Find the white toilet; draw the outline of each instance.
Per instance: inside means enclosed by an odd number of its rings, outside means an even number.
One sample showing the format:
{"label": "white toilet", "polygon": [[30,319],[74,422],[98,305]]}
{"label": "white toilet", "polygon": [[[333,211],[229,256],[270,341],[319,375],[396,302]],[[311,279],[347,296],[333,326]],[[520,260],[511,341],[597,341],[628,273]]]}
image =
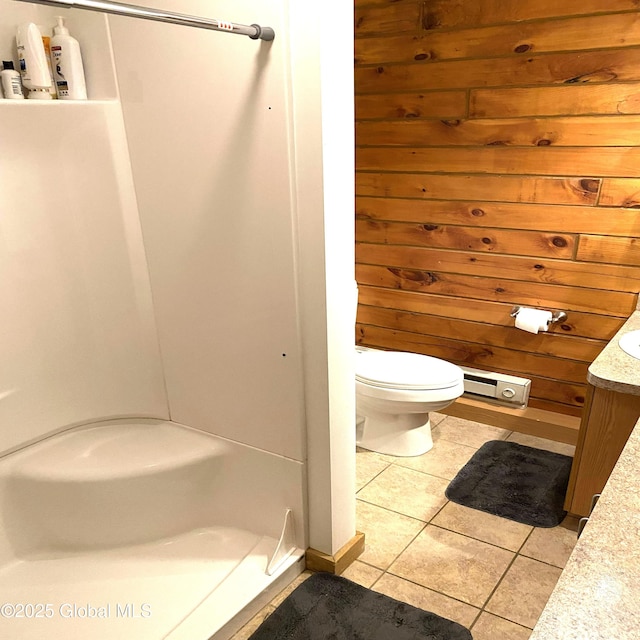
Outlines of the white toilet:
{"label": "white toilet", "polygon": [[397,456],[418,456],[430,450],[433,446],[429,416],[429,412],[444,409],[463,393],[463,371],[456,365],[433,357],[412,353],[389,351],[356,347],[356,385],[357,443],[360,447],[377,452]]}

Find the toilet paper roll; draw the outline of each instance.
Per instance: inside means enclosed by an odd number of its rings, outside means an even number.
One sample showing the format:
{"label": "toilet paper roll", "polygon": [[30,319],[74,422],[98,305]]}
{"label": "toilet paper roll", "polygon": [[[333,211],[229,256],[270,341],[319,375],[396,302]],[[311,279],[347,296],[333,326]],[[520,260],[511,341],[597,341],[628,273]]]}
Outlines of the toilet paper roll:
{"label": "toilet paper roll", "polygon": [[520,329],[536,334],[540,331],[547,331],[549,323],[552,318],[552,312],[544,310],[524,307],[520,309],[515,317],[515,326]]}

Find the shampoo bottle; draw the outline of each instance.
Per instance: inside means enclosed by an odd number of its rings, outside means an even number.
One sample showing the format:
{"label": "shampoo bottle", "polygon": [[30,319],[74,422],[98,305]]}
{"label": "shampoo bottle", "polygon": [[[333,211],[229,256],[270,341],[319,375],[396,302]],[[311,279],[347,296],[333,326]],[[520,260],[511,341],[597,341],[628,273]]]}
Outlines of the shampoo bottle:
{"label": "shampoo bottle", "polygon": [[53,29],[53,36],[50,41],[51,53],[51,59],[58,98],[62,100],[86,100],[87,96],[83,65],[78,41],[69,35],[69,31],[64,24],[64,18],[56,17],[57,24]]}
{"label": "shampoo bottle", "polygon": [[0,75],[3,92],[6,99],[24,99],[21,80],[20,73],[14,69],[13,61],[3,61],[3,69]]}
{"label": "shampoo bottle", "polygon": [[33,23],[27,23],[19,26],[16,37],[16,41],[23,84],[29,91],[28,99],[50,100],[51,96],[49,92],[51,81],[41,34],[37,26]]}
{"label": "shampoo bottle", "polygon": [[42,26],[38,25],[42,35],[43,44],[45,51],[45,57],[46,55],[51,81],[51,86],[49,91],[52,99],[57,99],[57,95],[53,73],[51,61],[51,54],[50,43],[51,37],[45,34],[45,30]]}

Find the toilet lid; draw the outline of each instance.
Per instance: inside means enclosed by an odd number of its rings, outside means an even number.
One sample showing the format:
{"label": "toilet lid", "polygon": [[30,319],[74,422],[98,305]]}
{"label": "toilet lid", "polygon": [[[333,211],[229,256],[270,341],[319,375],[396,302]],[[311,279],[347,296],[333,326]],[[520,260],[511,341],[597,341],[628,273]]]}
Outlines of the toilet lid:
{"label": "toilet lid", "polygon": [[356,352],[356,379],[369,385],[389,388],[422,389],[445,389],[459,384],[463,377],[462,369],[453,364],[433,357],[412,353],[368,349]]}

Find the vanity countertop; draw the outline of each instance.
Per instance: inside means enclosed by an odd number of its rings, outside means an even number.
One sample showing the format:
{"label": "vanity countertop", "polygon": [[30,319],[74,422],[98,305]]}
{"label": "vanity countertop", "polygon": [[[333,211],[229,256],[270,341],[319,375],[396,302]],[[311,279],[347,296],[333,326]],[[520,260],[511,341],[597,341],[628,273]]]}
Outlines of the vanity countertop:
{"label": "vanity countertop", "polygon": [[577,544],[529,640],[635,640],[640,637],[640,523],[640,419],[627,443]]}
{"label": "vanity countertop", "polygon": [[588,382],[594,386],[622,393],[640,395],[640,360],[628,354],[621,349],[618,344],[621,337],[630,331],[640,329],[640,310],[636,310],[629,318],[589,367],[587,378]]}

